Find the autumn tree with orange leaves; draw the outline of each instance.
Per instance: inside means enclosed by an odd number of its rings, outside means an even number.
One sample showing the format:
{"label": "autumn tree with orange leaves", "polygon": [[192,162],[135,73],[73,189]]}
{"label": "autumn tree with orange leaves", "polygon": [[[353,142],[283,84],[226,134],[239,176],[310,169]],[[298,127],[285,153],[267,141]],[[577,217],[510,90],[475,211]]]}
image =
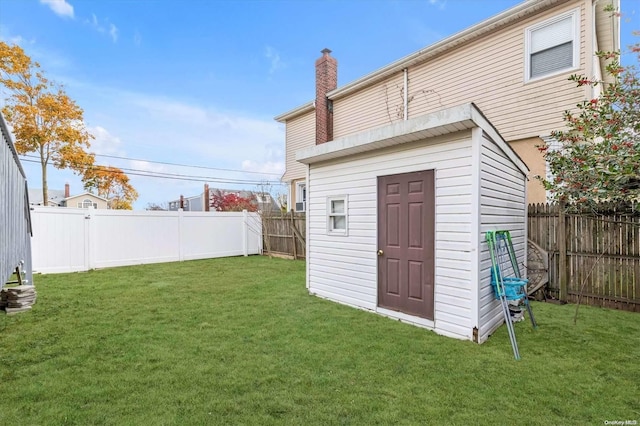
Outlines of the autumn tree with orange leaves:
{"label": "autumn tree with orange leaves", "polygon": [[16,139],[15,146],[19,154],[37,153],[42,169],[43,202],[48,200],[47,167],[50,164],[59,169],[68,168],[80,174],[84,172],[87,166],[94,163],[94,156],[86,151],[93,136],[85,129],[83,119],[83,110],[65,93],[63,89],[47,79],[40,69],[40,65],[24,53],[23,49],[16,45],[11,46],[0,41],[0,83],[8,89],[9,95],[2,111],[11,125]]}
{"label": "autumn tree with orange leaves", "polygon": [[138,193],[129,182],[129,178],[121,169],[110,166],[89,166],[83,174],[83,180],[85,189],[91,192],[95,192],[100,196],[109,200],[108,203],[110,209],[124,209],[131,210],[133,202],[137,199]]}
{"label": "autumn tree with orange leaves", "polygon": [[21,47],[0,42],[0,83],[8,89],[9,95],[2,111],[11,125],[16,138],[15,145],[19,154],[36,153],[39,157],[42,170],[43,201],[48,200],[47,165],[51,164],[58,169],[69,168],[82,177],[85,188],[109,200],[109,207],[115,209],[130,209],[139,195],[129,182],[128,176],[120,169],[115,167],[95,165],[94,154],[87,152],[93,137],[85,128],[83,118],[83,110],[57,85],[46,78],[38,63],[31,60]]}

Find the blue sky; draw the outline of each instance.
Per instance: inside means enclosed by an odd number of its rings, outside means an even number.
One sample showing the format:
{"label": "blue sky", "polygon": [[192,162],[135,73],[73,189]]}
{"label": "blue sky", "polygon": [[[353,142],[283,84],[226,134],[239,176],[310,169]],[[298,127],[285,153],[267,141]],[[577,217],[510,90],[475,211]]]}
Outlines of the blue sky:
{"label": "blue sky", "polygon": [[[314,62],[326,46],[339,61],[339,85],[345,84],[413,52],[517,4],[519,0],[274,1],[156,0],[137,1],[39,0],[0,0],[0,38],[9,43],[19,43],[32,58],[38,60],[49,77],[60,83],[85,111],[85,123],[96,138],[91,146],[94,153],[144,160],[136,161],[97,156],[97,163],[131,169],[202,177],[215,187],[255,190],[259,181],[277,182],[284,169],[284,127],[272,117],[314,99]],[[135,208],[201,193],[204,183],[129,175],[140,196]],[[640,30],[640,3],[622,0],[622,46],[632,43],[631,30]],[[81,192],[81,180],[71,172],[49,169],[49,188],[60,189],[69,181],[73,193]],[[39,165],[24,162],[31,187],[41,187]],[[225,170],[210,170],[153,163],[146,160],[203,166]],[[286,190],[276,185],[273,192]]]}

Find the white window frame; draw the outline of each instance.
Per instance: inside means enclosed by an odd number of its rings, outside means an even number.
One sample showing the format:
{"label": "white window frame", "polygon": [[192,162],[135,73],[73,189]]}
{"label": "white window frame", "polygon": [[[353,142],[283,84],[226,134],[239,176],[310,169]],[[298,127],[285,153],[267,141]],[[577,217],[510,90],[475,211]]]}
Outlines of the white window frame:
{"label": "white window frame", "polygon": [[[331,235],[348,236],[348,222],[349,224],[348,215],[348,195],[339,195],[327,197],[327,205],[326,209],[327,215],[327,235]],[[336,213],[332,211],[332,201],[343,201],[344,205],[344,212],[340,213]],[[333,223],[333,217],[344,217],[345,221],[344,223],[345,225],[344,229],[338,229],[334,228]]]}
{"label": "white window frame", "polygon": [[[306,181],[301,181],[295,183],[296,198],[295,196],[296,205],[293,206],[296,212],[305,212],[306,210],[307,195],[306,190]],[[297,203],[303,202],[303,207],[301,210],[297,209]]]}
{"label": "white window frame", "polygon": [[[525,49],[524,72],[524,83],[537,81],[546,78],[578,69],[580,65],[580,9],[578,8],[533,25],[525,29]],[[531,45],[532,33],[545,27],[563,20],[570,18],[572,22],[573,44],[572,42],[573,51],[572,66],[556,70],[546,74],[534,77],[530,77],[531,69]]]}
{"label": "white window frame", "polygon": [[86,209],[97,208],[97,203],[95,203],[91,200],[87,198],[82,201],[83,202],[78,202],[78,208],[82,208]]}

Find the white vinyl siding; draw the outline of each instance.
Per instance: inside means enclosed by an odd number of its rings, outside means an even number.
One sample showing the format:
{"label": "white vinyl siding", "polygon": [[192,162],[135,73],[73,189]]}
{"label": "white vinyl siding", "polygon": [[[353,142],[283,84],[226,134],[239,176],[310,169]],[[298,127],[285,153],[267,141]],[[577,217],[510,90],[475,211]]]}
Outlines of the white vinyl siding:
{"label": "white vinyl siding", "polygon": [[[585,88],[578,88],[567,80],[572,71],[525,83],[524,74],[524,61],[525,29],[531,26],[575,9],[580,4],[578,17],[580,21],[579,58],[578,69],[572,72],[586,72],[585,17],[585,1],[571,1],[512,25],[495,31],[465,45],[432,58],[423,64],[408,66],[408,90],[409,98],[408,115],[410,119],[453,106],[469,102],[476,104],[507,141],[536,137],[562,127],[563,111],[572,109],[585,98]],[[338,138],[388,124],[398,118],[393,114],[403,105],[402,88],[402,71],[384,80],[359,91],[334,100],[334,137]]]}
{"label": "white vinyl siding", "polygon": [[579,9],[563,14],[525,29],[525,80],[529,80],[548,76],[577,68],[579,59]]}
{"label": "white vinyl siding", "polygon": [[[423,320],[399,314],[393,316],[433,329],[441,334],[471,340],[473,324],[471,310],[473,284],[471,277],[471,226],[473,209],[471,191],[472,168],[471,131],[461,131],[453,134],[311,165],[309,173],[310,191],[308,195],[309,245],[308,261],[310,292],[339,302],[391,315],[377,307],[377,176],[435,169],[436,192],[435,281],[434,321]],[[341,193],[348,196],[348,236],[339,239],[327,234],[327,198]]]}
{"label": "white vinyl siding", "polygon": [[491,259],[485,239],[486,231],[505,230],[510,231],[521,272],[524,276],[527,270],[522,266],[525,262],[527,233],[526,229],[527,217],[525,193],[526,178],[522,173],[493,142],[483,138],[481,149],[481,159],[480,172],[481,176],[480,203],[480,237],[479,318],[479,343],[485,342],[488,337],[503,321],[503,317],[499,301],[495,299],[493,290],[490,283],[490,275]]}
{"label": "white vinyl siding", "polygon": [[295,152],[300,149],[306,148],[315,145],[315,110],[305,113],[286,122],[285,163],[286,170],[282,180],[287,181],[298,179],[303,179],[306,175],[306,166],[300,163],[295,160]]}

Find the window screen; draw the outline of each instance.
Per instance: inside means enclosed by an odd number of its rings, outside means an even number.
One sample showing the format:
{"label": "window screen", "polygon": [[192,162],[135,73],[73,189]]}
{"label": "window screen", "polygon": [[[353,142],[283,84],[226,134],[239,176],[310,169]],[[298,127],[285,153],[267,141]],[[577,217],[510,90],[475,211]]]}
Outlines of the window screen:
{"label": "window screen", "polygon": [[575,37],[576,31],[574,23],[575,12],[558,20],[537,27],[529,30],[528,44],[529,65],[528,74],[528,78],[535,78],[573,67],[577,64],[574,57],[576,54]]}

